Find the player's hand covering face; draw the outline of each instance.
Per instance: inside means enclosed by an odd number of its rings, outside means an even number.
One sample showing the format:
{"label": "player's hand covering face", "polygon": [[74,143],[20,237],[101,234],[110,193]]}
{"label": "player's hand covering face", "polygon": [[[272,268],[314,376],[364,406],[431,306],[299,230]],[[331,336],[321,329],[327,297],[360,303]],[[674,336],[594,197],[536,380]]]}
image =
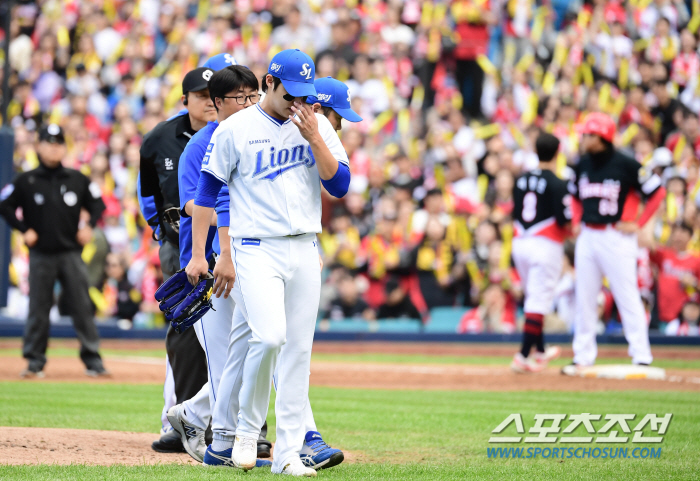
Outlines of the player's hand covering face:
{"label": "player's hand covering face", "polygon": [[298,128],[302,136],[306,141],[311,143],[315,135],[318,135],[318,122],[314,113],[312,106],[299,101],[295,101],[291,109],[295,116],[291,115],[289,116]]}

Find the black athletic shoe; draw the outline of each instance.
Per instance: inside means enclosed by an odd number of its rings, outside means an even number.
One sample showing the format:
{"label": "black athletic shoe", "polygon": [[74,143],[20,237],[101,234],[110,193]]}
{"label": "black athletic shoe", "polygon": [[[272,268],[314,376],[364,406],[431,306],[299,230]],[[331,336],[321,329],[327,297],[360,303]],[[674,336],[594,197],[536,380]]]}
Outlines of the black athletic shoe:
{"label": "black athletic shoe", "polygon": [[102,366],[96,366],[98,367],[87,368],[85,372],[85,374],[89,377],[111,377],[111,373],[108,371]]}
{"label": "black athletic shoe", "polygon": [[257,458],[265,459],[271,457],[271,448],[269,444],[265,443],[258,442],[257,447]]}
{"label": "black athletic shoe", "polygon": [[186,452],[182,443],[180,434],[171,427],[166,433],[162,434],[160,438],[152,443],[152,449],[157,452],[162,453],[182,453]]}

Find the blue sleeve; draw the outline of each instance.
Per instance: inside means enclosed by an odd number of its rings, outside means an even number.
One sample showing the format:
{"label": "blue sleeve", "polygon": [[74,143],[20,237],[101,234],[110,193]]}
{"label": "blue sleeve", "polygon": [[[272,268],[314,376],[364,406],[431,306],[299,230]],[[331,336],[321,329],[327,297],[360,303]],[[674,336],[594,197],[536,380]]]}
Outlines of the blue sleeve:
{"label": "blue sleeve", "polygon": [[216,206],[217,197],[222,185],[224,185],[222,181],[210,173],[205,171],[201,171],[194,199],[194,205],[212,208]]}
{"label": "blue sleeve", "polygon": [[336,174],[330,180],[321,180],[322,184],[331,195],[337,198],[341,198],[348,192],[351,175],[350,174],[349,167],[340,161],[338,167]]}
{"label": "blue sleeve", "polygon": [[140,172],[137,178],[137,195],[140,209],[143,216],[147,221],[151,220],[153,217],[157,216],[157,211],[154,198],[152,196],[148,197],[143,197],[141,191],[141,187]]}
{"label": "blue sleeve", "polygon": [[200,172],[202,162],[208,142],[204,143],[199,141],[200,137],[194,137],[187,145],[180,157],[178,167],[178,179],[179,197],[181,209],[181,216],[188,217],[185,211],[185,204],[189,201],[195,198]]}
{"label": "blue sleeve", "polygon": [[217,228],[226,227],[230,226],[230,199],[228,185],[224,185],[220,190],[217,197],[216,203],[215,210],[217,214]]}
{"label": "blue sleeve", "polygon": [[141,212],[144,218],[147,222],[154,230],[156,238],[160,238],[160,227],[158,224],[158,215],[155,201],[153,196],[143,197],[141,191],[140,172],[137,177],[137,196]]}

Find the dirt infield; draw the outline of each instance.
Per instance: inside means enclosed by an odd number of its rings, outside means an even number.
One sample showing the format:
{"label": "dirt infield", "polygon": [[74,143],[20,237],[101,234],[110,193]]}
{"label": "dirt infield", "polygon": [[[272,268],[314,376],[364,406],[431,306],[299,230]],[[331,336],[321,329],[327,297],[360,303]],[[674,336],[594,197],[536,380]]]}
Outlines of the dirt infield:
{"label": "dirt infield", "polygon": [[[585,379],[562,376],[556,367],[537,375],[515,375],[504,365],[406,364],[393,363],[312,361],[311,384],[319,386],[379,389],[507,391],[556,391],[667,390],[700,391],[700,370],[675,369],[666,371],[675,381]],[[161,454],[153,452],[149,446],[158,434],[66,429],[3,427],[0,431],[0,463],[14,465],[38,464],[147,465],[160,463],[196,464],[187,454]],[[29,380],[25,382],[144,383],[162,383],[165,375],[165,359],[139,356],[139,350],[162,349],[163,341],[121,341],[107,340],[102,343],[104,349],[119,350],[120,355],[105,356],[105,364],[111,373],[110,378],[88,378],[78,357],[76,341],[52,340],[51,348],[76,349],[76,357],[51,357],[45,369],[46,378]],[[378,343],[374,342],[356,343],[325,342],[314,344],[314,352],[322,354],[361,354],[365,353],[410,354],[429,356],[511,356],[516,347],[509,345]],[[19,372],[27,365],[21,356],[0,355],[0,381],[19,381]],[[656,359],[700,359],[700,349],[678,348],[654,348]],[[626,348],[614,346],[600,348],[600,357],[619,358],[626,364]],[[19,349],[19,340],[0,340],[0,349]],[[346,453],[347,461],[362,462],[362,453]],[[564,356],[571,356],[570,350],[564,349]]]}
{"label": "dirt infield", "polygon": [[146,465],[170,463],[195,465],[195,461],[188,454],[163,454],[154,452],[149,445],[157,438],[157,434],[112,431],[18,427],[3,427],[0,431],[0,460],[1,464],[18,465],[55,464],[64,465],[71,464],[104,465],[122,464],[127,465]]}
{"label": "dirt infield", "polygon": [[[21,465],[54,464],[63,465],[76,464],[108,466],[117,464],[126,465],[178,464],[185,465],[197,465],[196,461],[186,454],[171,454],[157,453],[151,449],[151,443],[157,438],[157,434],[130,432],[71,429],[16,427],[3,427],[0,431],[0,464]],[[358,462],[362,457],[343,449],[346,462]]]}
{"label": "dirt infield", "polygon": [[[370,353],[441,356],[500,356],[511,357],[520,347],[513,344],[482,344],[460,343],[433,343],[373,342],[314,342],[313,352],[317,354],[357,354]],[[700,348],[681,346],[652,346],[652,351],[655,359],[700,360]],[[598,347],[598,357],[628,359],[627,345],[612,346],[604,345]],[[573,357],[573,352],[570,346],[562,346],[562,357],[567,358]]]}
{"label": "dirt infield", "polygon": [[[507,366],[480,366],[437,364],[410,364],[355,362],[325,362],[313,361],[311,371],[311,385],[352,388],[385,389],[511,391],[574,391],[649,390],[660,391],[667,390],[700,391],[700,371],[683,369],[667,370],[668,375],[675,381],[585,379],[562,376],[557,368],[553,367],[538,375],[520,375],[512,373]],[[31,379],[26,382],[84,382],[107,383],[162,383],[165,375],[165,361],[157,358],[120,356],[116,357],[106,357],[105,364],[112,376],[98,379],[86,377],[84,368],[78,359],[61,357],[50,359],[45,369],[45,379]],[[26,366],[24,360],[18,357],[3,357],[0,363],[0,381],[18,380],[20,371]]]}
{"label": "dirt infield", "polygon": [[[315,341],[312,350],[316,354],[365,354],[369,353],[439,356],[500,356],[511,357],[518,348],[516,344],[499,344],[398,342],[368,341],[356,342]],[[147,350],[164,350],[164,340],[143,340],[107,339],[101,341],[101,348],[106,349],[130,351]],[[700,347],[686,346],[651,346],[655,359],[700,360]],[[627,345],[600,345],[598,349],[598,357],[628,359]],[[76,354],[79,346],[77,340],[67,339],[50,339],[50,348],[76,349]],[[0,338],[0,349],[21,349],[21,341],[17,339]],[[569,345],[562,346],[562,357],[572,357],[573,353]]]}

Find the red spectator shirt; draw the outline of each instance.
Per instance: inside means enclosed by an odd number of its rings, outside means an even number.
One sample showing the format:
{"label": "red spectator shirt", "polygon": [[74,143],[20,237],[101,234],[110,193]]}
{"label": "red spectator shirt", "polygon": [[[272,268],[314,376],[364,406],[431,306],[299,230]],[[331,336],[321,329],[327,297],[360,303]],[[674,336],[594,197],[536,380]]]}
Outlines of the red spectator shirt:
{"label": "red spectator shirt", "polygon": [[[669,135],[666,141],[665,145],[670,151],[674,152],[679,141],[683,135],[681,132],[676,132]],[[691,142],[686,136],[686,145],[690,144],[696,157],[700,157],[700,134]]]}
{"label": "red spectator shirt", "polygon": [[671,77],[673,81],[682,86],[686,86],[687,82],[691,79],[700,74],[700,57],[697,53],[693,52],[691,53],[679,53],[672,63],[672,73]]}
{"label": "red spectator shirt", "polygon": [[[659,316],[661,321],[668,322],[678,317],[683,306],[691,297],[679,280],[688,273],[700,279],[700,256],[685,252],[676,252],[669,248],[659,247],[650,256],[652,262],[658,266],[659,272],[657,281]],[[695,292],[692,297],[696,297]]]}
{"label": "red spectator shirt", "polygon": [[[484,23],[470,23],[465,20],[460,20],[456,26],[456,32],[459,39],[454,52],[454,57],[459,60],[474,60],[479,55],[487,53],[489,40],[488,26]],[[452,8],[468,8],[477,8],[483,11],[490,10],[490,0],[462,0],[454,3]]]}

